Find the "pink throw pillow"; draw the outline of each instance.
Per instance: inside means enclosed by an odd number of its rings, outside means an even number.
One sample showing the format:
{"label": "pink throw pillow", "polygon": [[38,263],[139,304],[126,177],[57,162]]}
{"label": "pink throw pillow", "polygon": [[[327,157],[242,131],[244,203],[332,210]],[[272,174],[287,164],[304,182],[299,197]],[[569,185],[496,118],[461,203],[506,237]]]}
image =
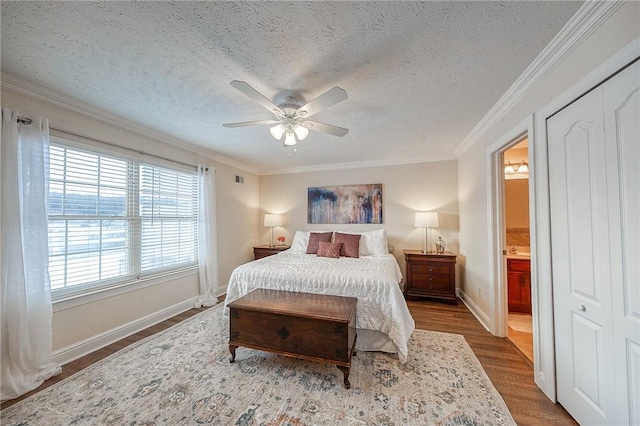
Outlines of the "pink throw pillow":
{"label": "pink throw pillow", "polygon": [[359,244],[361,236],[358,234],[345,234],[336,232],[334,238],[334,243],[342,243],[341,256],[356,258],[359,258]]}
{"label": "pink throw pillow", "polygon": [[316,255],[320,257],[339,258],[342,245],[341,243],[335,243],[320,241],[318,247],[317,253]]}
{"label": "pink throw pillow", "polygon": [[331,242],[332,232],[324,232],[322,233],[310,233],[309,240],[306,252],[308,254],[316,254],[318,250],[318,246],[319,242]]}

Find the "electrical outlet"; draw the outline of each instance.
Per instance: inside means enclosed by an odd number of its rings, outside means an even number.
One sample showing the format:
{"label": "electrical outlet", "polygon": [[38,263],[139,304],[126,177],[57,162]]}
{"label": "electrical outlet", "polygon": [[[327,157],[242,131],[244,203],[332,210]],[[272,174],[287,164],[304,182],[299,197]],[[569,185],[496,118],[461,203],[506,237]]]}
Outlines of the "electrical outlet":
{"label": "electrical outlet", "polygon": [[482,295],[481,292],[481,288],[478,288],[478,296],[480,299]]}

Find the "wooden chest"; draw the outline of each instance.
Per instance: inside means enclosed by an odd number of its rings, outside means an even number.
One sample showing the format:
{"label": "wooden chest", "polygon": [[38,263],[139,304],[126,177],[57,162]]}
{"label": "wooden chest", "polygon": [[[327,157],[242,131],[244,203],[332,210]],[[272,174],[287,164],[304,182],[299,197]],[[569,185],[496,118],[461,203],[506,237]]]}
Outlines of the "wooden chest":
{"label": "wooden chest", "polygon": [[264,289],[257,289],[227,305],[230,309],[230,335],[229,346],[232,357],[231,362],[235,362],[235,351],[240,346],[261,350],[298,358],[335,364],[344,373],[344,384],[346,388],[350,387],[348,379],[356,338],[356,298]]}

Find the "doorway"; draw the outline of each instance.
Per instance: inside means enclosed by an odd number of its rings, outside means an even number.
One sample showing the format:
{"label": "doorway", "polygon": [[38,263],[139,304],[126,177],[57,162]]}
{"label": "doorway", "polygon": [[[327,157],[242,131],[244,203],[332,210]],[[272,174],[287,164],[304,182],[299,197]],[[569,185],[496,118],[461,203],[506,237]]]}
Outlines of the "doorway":
{"label": "doorway", "polygon": [[504,168],[503,206],[504,218],[504,245],[503,254],[506,250],[506,279],[507,289],[506,293],[508,312],[507,325],[507,337],[520,353],[533,365],[533,343],[530,252],[529,179],[528,150],[528,138],[524,137],[503,152]]}
{"label": "doorway", "polygon": [[[490,239],[488,247],[490,260],[489,277],[495,288],[491,295],[490,331],[494,335],[505,338],[510,344],[508,320],[508,289],[507,258],[508,250],[506,232],[504,195],[505,189],[505,152],[510,148],[527,139],[528,197],[529,206],[530,270],[526,277],[530,277],[528,283],[530,287],[532,332],[532,362],[534,373],[534,383],[555,403],[555,389],[553,355],[553,344],[545,346],[548,342],[548,335],[553,339],[550,308],[540,304],[539,299],[547,296],[545,287],[539,285],[539,268],[545,268],[546,264],[541,265],[539,253],[540,240],[537,229],[546,225],[545,218],[538,215],[537,210],[540,206],[540,199],[536,195],[540,175],[536,169],[540,148],[534,136],[534,116],[530,115],[487,148],[487,169],[491,172],[488,181],[488,223]],[[521,252],[525,252],[521,246]],[[523,355],[523,359],[529,359]]]}

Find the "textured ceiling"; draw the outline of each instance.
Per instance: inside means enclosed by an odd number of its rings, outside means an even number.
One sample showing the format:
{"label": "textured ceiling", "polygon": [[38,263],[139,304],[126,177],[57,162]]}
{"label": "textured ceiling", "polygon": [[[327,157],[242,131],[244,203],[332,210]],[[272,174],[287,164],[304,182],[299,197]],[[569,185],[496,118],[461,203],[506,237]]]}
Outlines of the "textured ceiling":
{"label": "textured ceiling", "polygon": [[[456,147],[581,6],[581,2],[534,1],[502,2],[185,2],[58,2],[1,1],[1,70],[165,134],[212,150],[221,155],[260,171],[288,170],[340,163],[389,164],[451,158]],[[336,85],[345,89],[350,98],[314,116],[315,120],[351,129],[343,138],[312,132],[293,154],[269,136],[268,126],[225,129],[222,123],[268,119],[273,115],[228,84],[235,79],[245,81],[272,100],[287,90],[295,90],[308,101]]]}

